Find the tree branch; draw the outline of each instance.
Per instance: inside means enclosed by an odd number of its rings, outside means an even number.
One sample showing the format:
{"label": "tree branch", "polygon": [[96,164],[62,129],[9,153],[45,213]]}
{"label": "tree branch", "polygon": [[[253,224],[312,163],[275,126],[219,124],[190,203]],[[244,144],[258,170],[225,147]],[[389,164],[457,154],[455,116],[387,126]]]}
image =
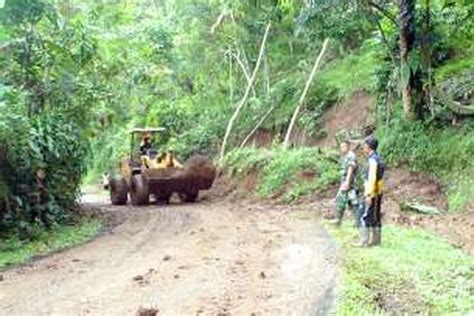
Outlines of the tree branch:
{"label": "tree branch", "polygon": [[388,53],[392,61],[393,65],[396,65],[396,59],[393,53],[392,48],[389,43],[381,24],[378,18],[374,16],[374,19],[378,29],[382,37],[382,40],[386,47],[387,47]]}
{"label": "tree branch", "polygon": [[390,20],[396,25],[398,26],[398,21],[395,16],[379,5],[371,1],[368,2],[369,5],[377,10]]}
{"label": "tree branch", "polygon": [[247,80],[247,82],[250,82],[251,78],[245,66],[242,61],[236,54],[232,53],[231,52],[231,56],[235,59],[242,70]]}
{"label": "tree branch", "polygon": [[214,34],[217,28],[219,27],[223,20],[228,14],[229,13],[225,11],[227,10],[225,10],[221,12],[216,21],[212,26],[211,29],[211,34]]}

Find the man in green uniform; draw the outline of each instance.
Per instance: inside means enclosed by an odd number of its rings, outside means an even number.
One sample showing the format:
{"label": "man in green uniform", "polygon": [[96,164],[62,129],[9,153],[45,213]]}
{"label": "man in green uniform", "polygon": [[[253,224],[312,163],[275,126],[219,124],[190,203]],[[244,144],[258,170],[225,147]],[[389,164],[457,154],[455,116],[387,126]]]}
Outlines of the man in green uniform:
{"label": "man in green uniform", "polygon": [[358,191],[356,178],[358,170],[358,166],[355,153],[350,148],[350,143],[347,141],[343,141],[340,145],[340,150],[342,158],[341,161],[341,172],[340,170],[341,177],[339,189],[335,199],[336,207],[336,217],[332,224],[340,226],[346,208],[350,207],[351,209],[355,224],[358,228],[359,220],[359,212]]}

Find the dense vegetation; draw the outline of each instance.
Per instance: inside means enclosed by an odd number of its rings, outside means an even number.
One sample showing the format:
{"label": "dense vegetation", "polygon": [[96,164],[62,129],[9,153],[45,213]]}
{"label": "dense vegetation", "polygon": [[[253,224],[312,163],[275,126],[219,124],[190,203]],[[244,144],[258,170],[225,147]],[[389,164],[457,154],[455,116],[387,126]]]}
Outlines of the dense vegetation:
{"label": "dense vegetation", "polygon": [[83,25],[77,20],[65,24],[55,6],[42,1],[8,1],[0,13],[0,37],[2,41],[0,60],[1,67],[0,98],[0,136],[2,147],[0,151],[0,231],[2,235],[13,229],[22,237],[35,236],[43,227],[50,228],[69,219],[69,214],[75,207],[82,175],[85,171],[89,145],[86,136],[91,110],[96,101],[94,86],[96,46]]}
{"label": "dense vegetation", "polygon": [[[164,126],[167,130],[160,140],[160,146],[174,148],[183,159],[196,152],[217,154],[228,121],[245,91],[255,66],[265,28],[270,24],[270,31],[249,97],[230,134],[230,148],[241,142],[265,113],[272,109],[261,128],[271,132],[275,145],[281,142],[315,59],[325,38],[330,38],[330,43],[297,120],[298,127],[314,138],[325,134],[321,127],[321,115],[326,108],[361,91],[376,96],[378,101],[373,111],[373,120],[387,144],[385,152],[391,163],[399,162],[443,177],[459,170],[473,170],[472,153],[473,126],[469,119],[472,114],[473,52],[473,8],[469,1],[430,0],[418,1],[324,1],[320,0],[238,1],[215,0],[209,1],[180,0],[130,1],[92,1],[6,0],[0,11],[0,137],[2,145],[0,149],[0,232],[14,231],[24,237],[33,235],[36,229],[66,222],[75,203],[81,181],[88,170],[91,178],[110,167],[129,148],[127,132],[133,126]],[[470,185],[463,180],[454,194],[454,205],[462,208],[470,192],[459,194]],[[311,151],[299,150],[297,155],[304,163]],[[311,183],[295,190],[304,191],[321,184]],[[265,185],[260,190],[268,194],[275,188]],[[313,163],[330,164],[322,158]],[[443,152],[447,144],[456,149]],[[441,146],[434,141],[441,137]]]}
{"label": "dense vegetation", "polygon": [[279,147],[274,150],[265,149],[245,148],[241,150],[234,150],[229,153],[224,162],[229,168],[230,174],[235,177],[243,177],[251,175],[258,178],[257,185],[257,194],[266,197],[281,197],[283,201],[290,202],[297,199],[302,196],[319,191],[323,191],[339,180],[339,167],[337,163],[337,159],[331,159],[331,155],[322,153],[320,149],[307,147],[291,150]]}

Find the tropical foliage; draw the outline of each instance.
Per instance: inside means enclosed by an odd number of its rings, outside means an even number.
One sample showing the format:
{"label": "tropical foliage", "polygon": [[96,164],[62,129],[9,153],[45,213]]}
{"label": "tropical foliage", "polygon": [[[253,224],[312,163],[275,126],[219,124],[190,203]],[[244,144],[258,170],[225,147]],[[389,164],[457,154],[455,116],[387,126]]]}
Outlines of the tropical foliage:
{"label": "tropical foliage", "polygon": [[[243,95],[255,66],[264,30],[270,24],[270,32],[249,98],[242,110],[230,135],[230,147],[240,143],[270,108],[274,108],[260,127],[272,133],[275,144],[282,140],[311,68],[324,40],[330,37],[330,45],[297,119],[298,128],[315,137],[323,134],[320,123],[323,110],[361,90],[378,97],[378,121],[390,126],[398,123],[402,95],[405,102],[405,117],[419,119],[439,128],[472,114],[472,98],[473,8],[469,1],[431,0],[398,2],[386,0],[366,1],[280,0],[276,1],[182,0],[125,1],[5,0],[0,11],[0,123],[1,155],[0,190],[0,231],[15,230],[26,236],[33,226],[50,226],[67,220],[69,212],[74,209],[80,183],[87,170],[92,176],[114,166],[116,160],[129,148],[127,132],[133,126],[163,126],[168,130],[160,139],[160,146],[173,147],[182,159],[196,152],[217,154],[229,118]],[[407,37],[405,52],[400,51],[400,35]]]}

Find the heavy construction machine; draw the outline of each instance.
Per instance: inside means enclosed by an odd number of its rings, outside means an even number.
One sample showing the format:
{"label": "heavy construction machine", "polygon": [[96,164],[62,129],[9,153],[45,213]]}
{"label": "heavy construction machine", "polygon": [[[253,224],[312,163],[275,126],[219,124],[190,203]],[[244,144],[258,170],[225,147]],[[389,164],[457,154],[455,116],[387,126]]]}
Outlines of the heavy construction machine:
{"label": "heavy construction machine", "polygon": [[[172,193],[177,193],[181,200],[185,202],[194,202],[198,197],[200,190],[207,190],[211,188],[216,174],[216,170],[212,162],[208,159],[199,155],[192,156],[182,165],[176,158],[173,151],[159,152],[153,145],[153,139],[156,139],[157,134],[164,132],[165,128],[136,128],[130,131],[131,139],[130,155],[126,158],[121,160],[119,164],[118,172],[110,176],[109,185],[111,204],[116,205],[123,205],[127,203],[129,197],[132,205],[149,205],[151,195],[158,202],[169,203]],[[138,138],[141,138],[141,144],[139,144]]]}

